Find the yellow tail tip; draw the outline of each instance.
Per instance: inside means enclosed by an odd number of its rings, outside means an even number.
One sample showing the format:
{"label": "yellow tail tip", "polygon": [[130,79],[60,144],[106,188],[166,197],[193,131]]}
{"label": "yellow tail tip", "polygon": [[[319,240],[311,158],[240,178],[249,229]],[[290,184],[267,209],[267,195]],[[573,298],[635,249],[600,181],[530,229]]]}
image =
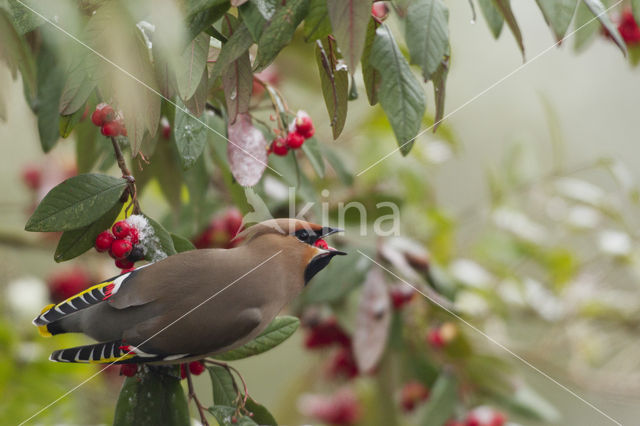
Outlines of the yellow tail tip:
{"label": "yellow tail tip", "polygon": [[51,337],[52,335],[48,330],[47,325],[41,325],[37,327],[38,329],[39,334],[43,337]]}
{"label": "yellow tail tip", "polygon": [[55,306],[56,305],[52,303],[52,304],[47,305],[41,310],[40,314],[42,314],[49,310]]}

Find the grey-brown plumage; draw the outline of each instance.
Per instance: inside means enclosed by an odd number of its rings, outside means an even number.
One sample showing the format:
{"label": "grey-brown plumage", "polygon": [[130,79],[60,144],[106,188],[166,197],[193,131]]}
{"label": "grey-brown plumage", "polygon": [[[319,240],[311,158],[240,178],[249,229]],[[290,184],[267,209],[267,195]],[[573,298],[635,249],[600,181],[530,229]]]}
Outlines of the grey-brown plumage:
{"label": "grey-brown plumage", "polygon": [[313,245],[317,239],[337,231],[294,219],[277,219],[252,226],[242,233],[243,243],[234,249],[206,249],[184,252],[136,270],[129,275],[101,283],[92,290],[60,304],[49,307],[33,321],[45,333],[81,332],[103,343],[53,352],[51,359],[55,361],[76,362],[180,362],[230,350],[251,340],[263,331],[283,307],[297,296],[314,274],[326,266],[335,254],[345,254],[332,248],[322,249]]}

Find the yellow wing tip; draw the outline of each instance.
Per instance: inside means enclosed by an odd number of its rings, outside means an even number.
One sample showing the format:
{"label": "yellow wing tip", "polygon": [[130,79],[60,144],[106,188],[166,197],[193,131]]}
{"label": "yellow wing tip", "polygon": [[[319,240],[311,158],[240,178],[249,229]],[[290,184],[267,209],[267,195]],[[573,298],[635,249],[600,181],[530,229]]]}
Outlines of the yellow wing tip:
{"label": "yellow wing tip", "polygon": [[52,335],[48,330],[46,323],[45,325],[43,325],[37,326],[39,334],[43,337],[48,338],[48,337],[52,337]]}

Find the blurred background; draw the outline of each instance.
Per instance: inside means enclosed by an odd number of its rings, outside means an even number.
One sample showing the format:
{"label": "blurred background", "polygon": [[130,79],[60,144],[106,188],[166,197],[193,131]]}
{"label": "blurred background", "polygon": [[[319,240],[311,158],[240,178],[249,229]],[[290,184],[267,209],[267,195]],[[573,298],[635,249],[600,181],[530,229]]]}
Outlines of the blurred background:
{"label": "blurred background", "polygon": [[[639,415],[638,322],[640,314],[638,291],[637,187],[640,157],[635,135],[640,134],[638,112],[639,75],[610,40],[598,35],[584,51],[575,52],[572,38],[547,51],[556,42],[534,2],[514,2],[514,11],[524,35],[527,62],[523,62],[512,35],[507,30],[495,41],[478,10],[475,20],[467,2],[449,2],[452,57],[445,114],[450,114],[440,131],[420,136],[412,153],[404,159],[398,152],[356,178],[349,189],[327,181],[318,183],[317,190],[330,189],[330,203],[368,197],[401,201],[401,235],[418,241],[430,254],[438,279],[457,288],[455,303],[466,319],[619,422],[634,425]],[[57,238],[23,232],[24,225],[35,200],[74,171],[74,142],[66,138],[47,156],[41,152],[35,116],[24,99],[21,81],[13,81],[7,68],[0,64],[0,88],[6,103],[6,121],[0,123],[0,215],[0,396],[0,418],[5,425],[20,422],[99,370],[95,366],[54,364],[46,360],[51,349],[78,344],[84,340],[74,335],[41,340],[31,322],[54,289],[108,277],[119,271],[104,256],[91,252],[64,265],[52,261]],[[319,87],[312,49],[298,35],[274,64],[278,85],[292,109],[305,109],[314,120],[318,140],[335,148],[355,175],[397,147],[381,107],[369,107],[360,81],[360,98],[349,103],[349,114],[343,134],[333,142]],[[317,423],[300,413],[300,394],[335,388],[330,385],[308,386],[318,381],[331,349],[311,350],[304,345],[310,330],[302,330],[271,352],[233,364],[243,373],[253,397],[269,407],[282,424]],[[607,425],[613,422],[471,329],[444,314],[439,321],[451,321],[480,351],[501,358],[511,371],[552,404],[550,421],[509,415],[509,421],[521,424]],[[100,374],[33,420],[39,424],[109,424],[122,379],[115,368]],[[169,212],[156,185],[148,185],[141,198],[146,211],[160,217]],[[28,171],[39,170],[41,183],[28,189]],[[198,388],[206,395],[211,385],[198,377]],[[427,112],[434,113],[433,97],[429,88]],[[216,206],[218,218],[229,206],[221,201]],[[358,378],[360,387],[366,387],[368,378]],[[349,262],[334,265],[350,268]]]}

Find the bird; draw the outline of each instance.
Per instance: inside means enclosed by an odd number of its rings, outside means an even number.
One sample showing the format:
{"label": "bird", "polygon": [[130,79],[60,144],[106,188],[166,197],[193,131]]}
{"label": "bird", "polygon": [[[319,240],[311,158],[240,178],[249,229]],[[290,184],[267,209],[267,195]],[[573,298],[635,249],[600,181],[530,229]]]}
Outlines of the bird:
{"label": "bird", "polygon": [[295,219],[270,219],[247,228],[235,237],[243,240],[239,246],[228,249],[198,249],[179,253],[97,284],[59,303],[46,306],[33,322],[44,337],[67,333],[83,333],[98,343],[57,350],[50,355],[50,361],[76,363],[129,363],[159,365],[194,361],[239,347],[257,337],[286,305],[298,295],[317,273],[326,267],[334,256],[348,254],[325,244],[324,238],[342,230]]}

